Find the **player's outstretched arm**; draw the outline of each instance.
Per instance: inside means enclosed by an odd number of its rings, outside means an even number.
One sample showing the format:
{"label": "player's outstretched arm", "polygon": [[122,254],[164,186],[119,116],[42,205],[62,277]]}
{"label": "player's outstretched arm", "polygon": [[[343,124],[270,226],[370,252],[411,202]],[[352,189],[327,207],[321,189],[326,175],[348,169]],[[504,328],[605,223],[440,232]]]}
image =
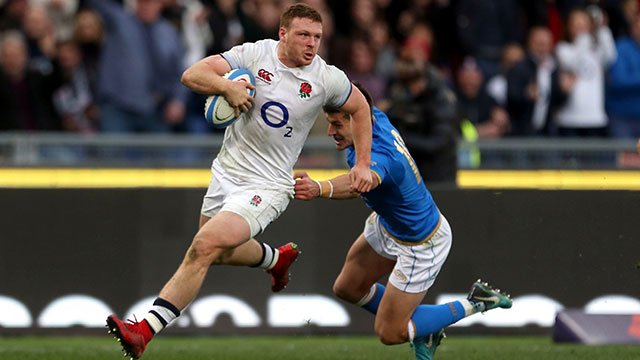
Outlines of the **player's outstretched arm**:
{"label": "player's outstretched arm", "polygon": [[224,78],[221,76],[231,70],[229,63],[220,55],[214,55],[205,58],[197,62],[191,66],[183,73],[181,81],[183,85],[195,92],[208,95],[217,94],[221,94],[226,98],[230,105],[236,108],[236,116],[238,116],[238,111],[246,112],[251,106],[253,99],[248,93],[247,88],[255,89],[253,85],[247,82],[233,81]]}
{"label": "player's outstretched arm", "polygon": [[[296,182],[294,188],[295,194],[295,198],[301,200],[311,200],[315,198],[320,197],[335,199],[349,199],[356,198],[359,194],[359,192],[353,190],[348,174],[342,175],[329,180],[319,181],[310,178],[306,172],[297,172],[293,175]],[[372,189],[377,186],[377,177]]]}
{"label": "player's outstretched arm", "polygon": [[356,154],[356,159],[355,164],[349,173],[350,182],[353,189],[358,192],[362,193],[370,191],[374,183],[374,177],[369,170],[370,162],[372,135],[371,111],[367,101],[358,88],[352,85],[352,91],[346,103],[339,109],[352,115],[351,126]]}

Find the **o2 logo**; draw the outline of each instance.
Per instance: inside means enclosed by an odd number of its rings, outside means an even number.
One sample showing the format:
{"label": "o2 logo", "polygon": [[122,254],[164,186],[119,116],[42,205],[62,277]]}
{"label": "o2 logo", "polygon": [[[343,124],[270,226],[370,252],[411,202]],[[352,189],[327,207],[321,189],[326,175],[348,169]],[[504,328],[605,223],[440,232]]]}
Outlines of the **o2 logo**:
{"label": "o2 logo", "polygon": [[[284,127],[288,123],[289,117],[289,112],[287,108],[282,104],[278,102],[273,101],[269,101],[262,105],[261,110],[261,116],[264,122],[269,126],[275,128],[279,128]],[[275,120],[279,120],[279,122],[275,122],[270,120],[267,114],[267,110],[273,106],[279,108],[282,113],[282,119],[273,119]],[[291,126],[286,126],[285,129],[287,130],[283,137],[291,138],[291,136],[293,129]]]}

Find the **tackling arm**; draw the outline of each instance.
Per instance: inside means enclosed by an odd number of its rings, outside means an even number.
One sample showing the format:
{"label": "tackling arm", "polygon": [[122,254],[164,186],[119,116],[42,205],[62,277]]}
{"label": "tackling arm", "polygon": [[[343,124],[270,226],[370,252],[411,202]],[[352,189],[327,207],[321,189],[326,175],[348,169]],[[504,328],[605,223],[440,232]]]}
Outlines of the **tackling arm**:
{"label": "tackling arm", "polygon": [[371,113],[370,108],[365,98],[356,86],[352,85],[352,90],[351,94],[344,105],[339,109],[352,116],[351,125],[355,150],[356,150],[356,159],[354,167],[350,170],[349,175],[353,189],[361,193],[370,191],[374,182],[374,178],[369,169],[370,164],[372,135]]}
{"label": "tackling arm", "polygon": [[[353,189],[352,189],[350,180],[347,174],[336,177],[330,180],[322,181],[318,181],[310,178],[306,172],[297,172],[293,175],[296,182],[294,188],[295,194],[295,198],[301,200],[311,200],[318,197],[328,198],[341,200],[342,199],[350,199],[358,197],[359,193]],[[375,181],[370,190],[372,190],[378,186],[377,177],[371,173],[371,175]]]}

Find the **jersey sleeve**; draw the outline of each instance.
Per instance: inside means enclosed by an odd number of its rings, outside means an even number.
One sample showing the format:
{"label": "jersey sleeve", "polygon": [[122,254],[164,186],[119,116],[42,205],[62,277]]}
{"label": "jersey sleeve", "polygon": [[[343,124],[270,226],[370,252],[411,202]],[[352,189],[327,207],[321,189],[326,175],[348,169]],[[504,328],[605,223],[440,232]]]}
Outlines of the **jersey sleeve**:
{"label": "jersey sleeve", "polygon": [[390,166],[389,157],[377,152],[372,151],[371,156],[371,163],[370,168],[376,175],[380,185],[388,175],[390,171]]}
{"label": "jersey sleeve", "polygon": [[327,97],[324,104],[333,107],[338,108],[345,104],[351,93],[351,89],[352,89],[350,81],[344,72],[336,67],[331,65],[327,65],[327,72],[324,79],[326,88]]}
{"label": "jersey sleeve", "polygon": [[230,65],[232,69],[245,68],[249,67],[249,62],[257,58],[260,51],[260,48],[258,44],[248,42],[243,44],[234,46],[229,50],[220,54]]}

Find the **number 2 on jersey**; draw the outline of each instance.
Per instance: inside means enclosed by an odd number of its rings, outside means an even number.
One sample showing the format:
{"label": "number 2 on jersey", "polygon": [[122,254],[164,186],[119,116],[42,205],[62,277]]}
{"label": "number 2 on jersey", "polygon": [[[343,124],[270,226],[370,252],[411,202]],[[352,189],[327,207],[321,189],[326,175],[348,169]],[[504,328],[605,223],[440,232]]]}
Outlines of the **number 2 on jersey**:
{"label": "number 2 on jersey", "polygon": [[[265,103],[261,108],[261,116],[264,122],[269,126],[275,128],[280,128],[287,124],[289,119],[289,113],[287,108],[282,104],[274,101],[270,101]],[[282,114],[282,119],[278,122],[272,122],[267,115],[267,109],[273,106],[275,106],[281,110]],[[292,126],[287,126],[285,129],[287,130],[284,136],[290,138],[293,130]]]}

